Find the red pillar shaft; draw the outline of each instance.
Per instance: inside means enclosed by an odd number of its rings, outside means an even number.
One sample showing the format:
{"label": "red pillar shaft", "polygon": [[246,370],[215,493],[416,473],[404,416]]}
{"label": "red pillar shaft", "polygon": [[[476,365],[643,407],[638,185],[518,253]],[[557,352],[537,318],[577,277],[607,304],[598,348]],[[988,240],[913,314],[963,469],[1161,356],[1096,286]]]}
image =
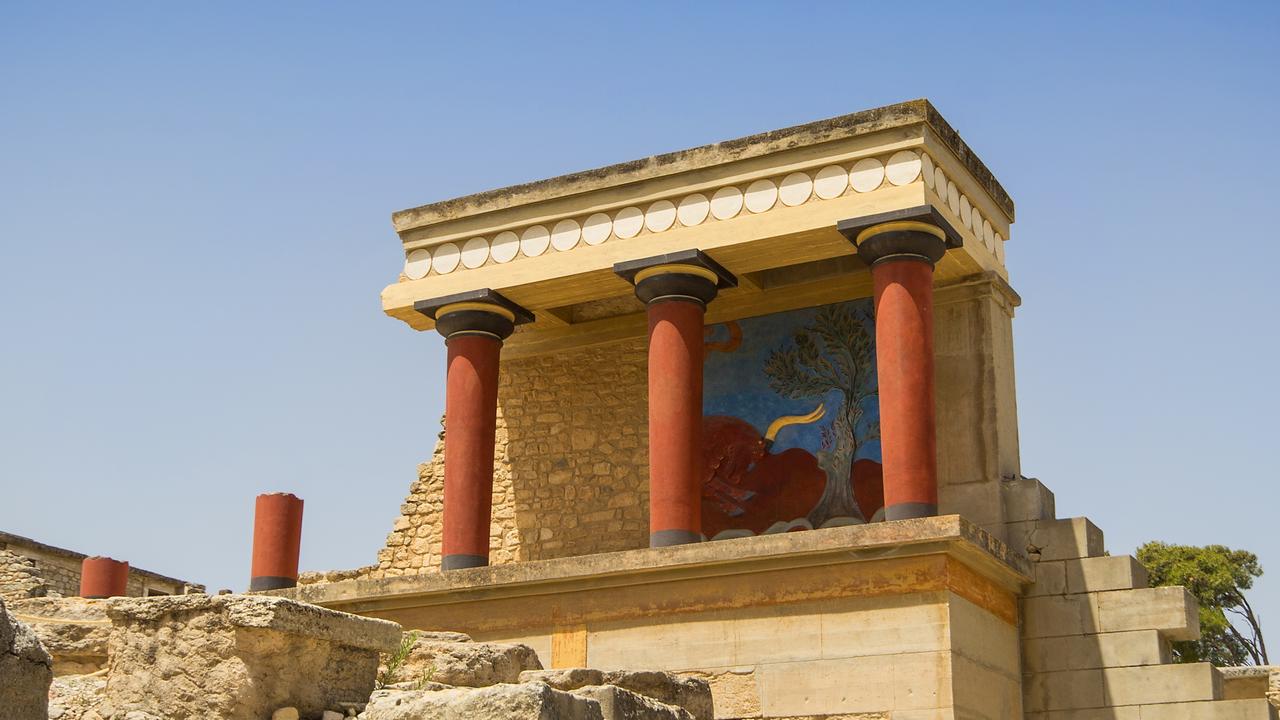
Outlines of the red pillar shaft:
{"label": "red pillar shaft", "polygon": [[442,568],[447,570],[488,565],[489,541],[493,480],[498,376],[501,341],[493,336],[481,334],[456,334],[446,340],[448,351],[445,434],[445,460]]}
{"label": "red pillar shaft", "polygon": [[114,560],[108,557],[86,557],[82,562],[80,588],[80,596],[84,598],[102,598],[126,596],[129,570],[128,562]]}
{"label": "red pillar shaft", "polygon": [[891,259],[873,265],[877,354],[884,490],[885,518],[889,520],[936,515],[938,498],[937,481],[933,322],[932,265],[922,259]]}
{"label": "red pillar shaft", "polygon": [[695,302],[669,300],[648,304],[649,335],[648,375],[649,409],[650,511],[651,547],[698,542],[701,538],[701,500],[698,469],[701,458],[702,426],[704,306]]}
{"label": "red pillar shaft", "polygon": [[293,587],[297,585],[303,510],[304,501],[291,493],[270,493],[257,496],[255,503],[255,516],[250,590],[258,591]]}

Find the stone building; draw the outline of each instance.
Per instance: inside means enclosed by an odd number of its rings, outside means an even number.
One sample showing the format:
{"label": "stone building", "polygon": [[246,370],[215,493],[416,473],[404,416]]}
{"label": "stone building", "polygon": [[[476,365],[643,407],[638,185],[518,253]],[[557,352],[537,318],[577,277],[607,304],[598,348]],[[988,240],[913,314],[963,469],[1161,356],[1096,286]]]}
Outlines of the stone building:
{"label": "stone building", "polygon": [[[45,544],[22,536],[0,531],[0,596],[9,602],[27,598],[56,596],[73,597],[80,594],[82,562],[88,557],[82,553]],[[134,597],[183,594],[205,591],[205,586],[142,569],[129,568],[126,594]]]}
{"label": "stone building", "polygon": [[656,668],[705,677],[714,689],[716,718],[997,718],[1078,719],[1269,718],[1275,713],[1261,697],[1226,699],[1221,671],[1207,664],[1170,664],[1170,642],[1198,635],[1195,602],[1182,588],[1147,588],[1145,570],[1131,557],[1106,553],[1102,531],[1085,518],[1057,518],[1052,491],[1020,468],[1011,322],[1020,302],[1004,262],[1016,206],[992,173],[928,100],[916,101],[419,207],[392,215],[407,257],[401,276],[381,293],[385,313],[415,329],[447,336],[446,432],[418,473],[375,565],[352,571],[314,575],[286,594],[333,608],[488,640],[528,643],[548,667]]}

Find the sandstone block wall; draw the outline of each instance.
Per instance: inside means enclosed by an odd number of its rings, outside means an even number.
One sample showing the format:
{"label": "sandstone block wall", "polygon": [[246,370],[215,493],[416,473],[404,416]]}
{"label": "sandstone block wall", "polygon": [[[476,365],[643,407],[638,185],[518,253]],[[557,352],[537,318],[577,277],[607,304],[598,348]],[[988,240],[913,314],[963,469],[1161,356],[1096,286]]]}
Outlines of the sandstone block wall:
{"label": "sandstone block wall", "polygon": [[[645,340],[637,339],[589,349],[504,362],[500,382],[491,539],[491,564],[647,547],[648,539],[647,369]],[[440,561],[444,438],[437,445],[431,461],[421,465],[376,566],[360,574],[370,577],[385,577],[438,569]],[[327,576],[313,576],[303,580],[323,580]]]}
{"label": "sandstone block wall", "polygon": [[[73,597],[79,594],[83,554],[51,546],[0,531],[0,596],[10,601],[33,597]],[[187,582],[131,567],[126,594],[135,597],[159,594],[171,595],[204,591],[204,586]]]}

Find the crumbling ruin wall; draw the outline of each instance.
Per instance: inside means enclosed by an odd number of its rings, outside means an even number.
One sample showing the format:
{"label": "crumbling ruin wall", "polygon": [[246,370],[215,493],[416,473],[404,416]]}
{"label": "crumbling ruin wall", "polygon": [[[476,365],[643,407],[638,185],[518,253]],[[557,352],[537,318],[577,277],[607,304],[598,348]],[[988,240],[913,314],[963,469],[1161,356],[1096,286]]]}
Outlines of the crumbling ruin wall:
{"label": "crumbling ruin wall", "polygon": [[10,602],[27,598],[44,597],[51,594],[49,585],[38,571],[34,562],[29,559],[4,549],[0,549],[0,599]]}

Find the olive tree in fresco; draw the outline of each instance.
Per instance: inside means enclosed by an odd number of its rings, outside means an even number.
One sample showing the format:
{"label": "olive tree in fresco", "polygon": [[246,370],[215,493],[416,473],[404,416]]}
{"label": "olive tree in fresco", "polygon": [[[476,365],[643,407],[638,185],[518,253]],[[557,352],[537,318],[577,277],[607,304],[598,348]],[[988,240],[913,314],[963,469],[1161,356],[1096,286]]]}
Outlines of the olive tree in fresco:
{"label": "olive tree in fresco", "polygon": [[821,499],[809,516],[812,526],[819,527],[830,518],[863,516],[855,501],[850,480],[852,465],[860,446],[879,437],[879,420],[874,412],[868,413],[878,400],[874,358],[873,322],[868,312],[855,310],[850,302],[822,306],[811,324],[796,331],[791,346],[772,351],[764,367],[771,389],[790,399],[825,398],[834,390],[840,391],[840,403],[831,426],[823,431],[822,449],[816,456],[827,477],[827,484]]}

